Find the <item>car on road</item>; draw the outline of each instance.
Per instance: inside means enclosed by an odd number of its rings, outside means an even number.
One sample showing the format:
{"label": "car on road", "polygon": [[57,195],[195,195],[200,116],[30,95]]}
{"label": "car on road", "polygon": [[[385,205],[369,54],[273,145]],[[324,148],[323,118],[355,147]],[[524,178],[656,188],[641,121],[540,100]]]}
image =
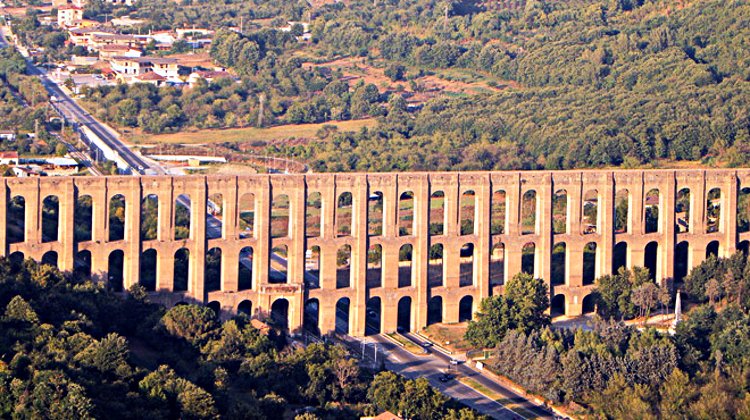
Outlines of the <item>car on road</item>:
{"label": "car on road", "polygon": [[423,347],[427,348],[432,346],[432,343],[430,342],[423,342],[422,345]]}
{"label": "car on road", "polygon": [[439,376],[438,380],[443,383],[446,383],[450,381],[454,378],[452,375],[445,373],[444,373],[440,376]]}
{"label": "car on road", "polygon": [[460,361],[456,359],[452,358],[449,360],[449,364],[451,365],[455,365],[453,366],[460,364]]}

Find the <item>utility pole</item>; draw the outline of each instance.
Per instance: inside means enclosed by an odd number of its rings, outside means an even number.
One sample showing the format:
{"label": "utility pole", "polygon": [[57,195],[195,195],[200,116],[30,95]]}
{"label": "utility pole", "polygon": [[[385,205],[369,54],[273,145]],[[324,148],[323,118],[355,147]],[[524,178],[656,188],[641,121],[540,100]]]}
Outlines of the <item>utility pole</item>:
{"label": "utility pole", "polygon": [[264,92],[261,92],[259,96],[259,104],[258,123],[258,127],[261,128],[263,127],[263,123],[264,111],[266,97]]}

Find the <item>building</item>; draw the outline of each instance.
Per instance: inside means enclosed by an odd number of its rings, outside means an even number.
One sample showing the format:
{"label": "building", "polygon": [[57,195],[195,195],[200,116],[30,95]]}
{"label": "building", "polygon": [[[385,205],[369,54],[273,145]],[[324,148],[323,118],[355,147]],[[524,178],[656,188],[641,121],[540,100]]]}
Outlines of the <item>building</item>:
{"label": "building", "polygon": [[106,46],[113,45],[118,45],[132,47],[136,47],[142,44],[143,42],[137,39],[135,35],[112,34],[106,33],[93,33],[89,43],[89,49],[98,50]]}
{"label": "building", "polygon": [[141,57],[142,51],[138,48],[125,45],[118,45],[106,45],[99,49],[99,58],[102,60],[107,60],[116,57],[134,58]]}
{"label": "building", "polygon": [[18,153],[16,152],[0,152],[0,165],[17,165],[19,160],[18,157]]}
{"label": "building", "polygon": [[150,72],[143,73],[137,76],[135,76],[133,81],[137,83],[147,83],[152,84],[156,86],[161,86],[166,83],[166,78],[155,72],[149,71]]}
{"label": "building", "polygon": [[70,5],[75,6],[80,8],[84,8],[86,5],[86,0],[52,0],[52,7],[60,9],[62,7],[64,7]]}
{"label": "building", "polygon": [[199,80],[206,80],[209,84],[215,80],[221,78],[234,78],[231,74],[225,71],[208,71],[200,70],[191,73],[188,77],[188,81],[189,87],[193,87],[197,84]]}
{"label": "building", "polygon": [[58,26],[63,27],[69,27],[74,26],[77,21],[81,21],[83,18],[83,9],[80,7],[71,5],[67,5],[58,9],[57,22]]}
{"label": "building", "polygon": [[179,69],[178,60],[171,58],[147,57],[137,57],[133,58],[127,57],[114,57],[109,60],[112,70],[121,75],[130,76],[138,76],[145,73],[154,72],[163,77],[169,80],[177,80],[179,77]]}
{"label": "building", "polygon": [[16,137],[16,136],[14,132],[9,130],[0,130],[0,140],[9,141],[14,141]]}

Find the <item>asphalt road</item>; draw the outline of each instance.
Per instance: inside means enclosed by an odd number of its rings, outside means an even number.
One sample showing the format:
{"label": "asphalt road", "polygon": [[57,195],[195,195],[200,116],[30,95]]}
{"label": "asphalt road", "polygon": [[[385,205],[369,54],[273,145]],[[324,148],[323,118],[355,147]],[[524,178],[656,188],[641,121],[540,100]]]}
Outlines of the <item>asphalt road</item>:
{"label": "asphalt road", "polygon": [[[468,377],[496,393],[502,395],[504,399],[513,401],[514,407],[510,408],[497,401],[454,379],[442,383],[439,378],[449,370],[449,363],[450,357],[430,348],[426,349],[429,354],[418,356],[394,344],[389,340],[380,335],[367,338],[377,342],[387,355],[386,362],[386,368],[411,379],[422,377],[427,378],[431,385],[443,393],[492,418],[506,420],[510,419],[514,420],[534,418],[539,419],[554,419],[553,414],[529,401],[485,376],[463,363],[452,367],[454,374],[456,370],[464,377]],[[412,334],[406,336],[419,344],[420,339]],[[524,408],[522,412],[514,411],[516,405]]]}

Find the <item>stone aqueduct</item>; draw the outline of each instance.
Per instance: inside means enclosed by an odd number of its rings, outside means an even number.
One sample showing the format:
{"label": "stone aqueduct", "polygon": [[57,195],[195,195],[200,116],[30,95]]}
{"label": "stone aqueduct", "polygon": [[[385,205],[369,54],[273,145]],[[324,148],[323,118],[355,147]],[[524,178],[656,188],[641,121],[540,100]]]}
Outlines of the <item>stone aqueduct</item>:
{"label": "stone aqueduct", "polygon": [[[738,208],[750,183],[750,170],[593,170],[538,172],[397,173],[283,175],[2,179],[6,193],[0,196],[0,250],[13,258],[28,257],[57,265],[62,270],[82,270],[123,289],[140,282],[153,291],[152,297],[169,305],[185,302],[205,302],[225,315],[240,311],[259,315],[280,315],[292,331],[305,325],[327,332],[342,326],[350,334],[360,336],[373,331],[393,331],[399,326],[416,329],[435,321],[454,322],[471,317],[482,298],[501,292],[504,281],[524,269],[549,282],[554,303],[567,314],[576,315],[591,309],[590,295],[593,278],[625,266],[648,266],[659,280],[681,276],[711,253],[725,256],[747,246],[750,232],[738,232]],[[140,228],[146,217],[153,217],[151,234]]]}

